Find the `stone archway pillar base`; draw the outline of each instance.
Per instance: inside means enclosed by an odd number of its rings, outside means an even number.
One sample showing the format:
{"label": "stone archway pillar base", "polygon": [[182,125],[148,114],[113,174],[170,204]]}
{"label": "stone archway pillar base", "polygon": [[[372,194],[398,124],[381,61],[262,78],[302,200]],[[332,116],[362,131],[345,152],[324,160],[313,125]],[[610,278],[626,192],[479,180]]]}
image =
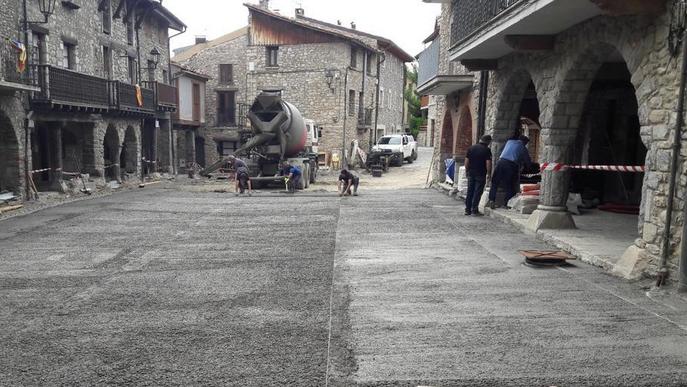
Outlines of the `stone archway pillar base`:
{"label": "stone archway pillar base", "polygon": [[571,214],[565,208],[544,206],[540,205],[532,214],[529,218],[527,224],[527,229],[534,232],[543,229],[576,229],[576,226]]}
{"label": "stone archway pillar base", "polygon": [[615,265],[612,271],[613,274],[631,280],[640,278],[647,268],[650,260],[645,249],[640,248],[636,245],[631,245],[625,252]]}

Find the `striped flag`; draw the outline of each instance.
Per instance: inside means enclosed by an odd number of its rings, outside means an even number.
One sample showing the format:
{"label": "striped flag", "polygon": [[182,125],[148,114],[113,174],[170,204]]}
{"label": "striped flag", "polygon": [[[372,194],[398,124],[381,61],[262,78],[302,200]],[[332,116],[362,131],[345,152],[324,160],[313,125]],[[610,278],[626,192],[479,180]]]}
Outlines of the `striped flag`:
{"label": "striped flag", "polygon": [[18,51],[19,55],[18,56],[16,68],[18,73],[22,73],[26,70],[27,60],[27,53],[26,46],[22,43],[18,41],[13,39],[8,39],[13,48]]}

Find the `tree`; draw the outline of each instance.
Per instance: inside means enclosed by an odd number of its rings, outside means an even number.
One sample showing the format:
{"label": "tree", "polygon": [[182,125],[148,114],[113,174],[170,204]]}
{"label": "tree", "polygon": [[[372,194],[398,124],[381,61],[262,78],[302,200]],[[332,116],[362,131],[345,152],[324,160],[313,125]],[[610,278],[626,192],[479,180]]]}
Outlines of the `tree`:
{"label": "tree", "polygon": [[421,107],[421,99],[416,89],[418,75],[416,66],[405,67],[406,77],[409,81],[404,92],[404,98],[408,105],[409,123],[410,133],[417,139],[421,126],[425,125],[425,120],[422,116]]}

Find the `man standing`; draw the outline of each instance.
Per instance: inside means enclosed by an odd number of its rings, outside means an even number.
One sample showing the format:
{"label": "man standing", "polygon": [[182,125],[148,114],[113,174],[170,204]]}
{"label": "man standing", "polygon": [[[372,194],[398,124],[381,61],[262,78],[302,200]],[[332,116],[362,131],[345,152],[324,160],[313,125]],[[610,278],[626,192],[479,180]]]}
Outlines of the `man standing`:
{"label": "man standing", "polygon": [[507,206],[508,201],[515,196],[515,187],[518,181],[520,172],[522,167],[531,165],[531,159],[528,151],[526,147],[529,142],[529,138],[525,136],[520,136],[511,139],[507,142],[497,163],[491,183],[488,206],[492,209],[496,207],[496,198],[497,192],[500,187],[504,187],[506,193],[504,206]]}
{"label": "man standing", "polygon": [[243,160],[239,159],[232,155],[228,157],[228,161],[231,167],[235,172],[235,176],[234,180],[235,186],[235,195],[243,194],[246,189],[248,189],[248,195],[252,197],[252,186],[249,174],[249,171],[246,164]]}
{"label": "man standing", "polygon": [[351,195],[351,187],[353,187],[353,196],[358,196],[357,191],[359,184],[359,177],[355,175],[346,169],[342,169],[339,176],[338,181],[338,190],[340,196]]}
{"label": "man standing", "polygon": [[465,169],[468,180],[468,184],[466,202],[465,215],[482,216],[478,209],[479,203],[483,193],[487,178],[491,175],[492,167],[492,153],[489,147],[493,138],[489,135],[481,136],[479,143],[474,145],[468,149],[465,161]]}

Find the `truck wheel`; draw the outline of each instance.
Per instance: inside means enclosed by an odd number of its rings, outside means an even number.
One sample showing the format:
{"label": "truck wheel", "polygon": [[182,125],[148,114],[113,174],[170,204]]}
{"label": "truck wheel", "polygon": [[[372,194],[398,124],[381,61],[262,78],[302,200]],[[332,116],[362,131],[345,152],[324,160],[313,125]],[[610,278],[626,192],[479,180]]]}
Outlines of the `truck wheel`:
{"label": "truck wheel", "polygon": [[315,184],[316,182],[318,168],[316,163],[314,167],[313,166],[311,163],[310,174],[310,179],[309,179],[311,184]]}
{"label": "truck wheel", "polygon": [[416,151],[413,151],[412,156],[412,160],[417,160],[418,156]]}
{"label": "truck wheel", "polygon": [[304,164],[304,167],[302,179],[302,188],[306,190],[309,186],[310,180],[310,165],[308,164]]}
{"label": "truck wheel", "polygon": [[414,160],[413,156],[411,155],[412,156],[408,157],[407,162],[410,164],[412,164]]}
{"label": "truck wheel", "polygon": [[401,154],[397,156],[397,158],[396,165],[398,166],[402,166],[404,161],[403,156],[403,154]]}

